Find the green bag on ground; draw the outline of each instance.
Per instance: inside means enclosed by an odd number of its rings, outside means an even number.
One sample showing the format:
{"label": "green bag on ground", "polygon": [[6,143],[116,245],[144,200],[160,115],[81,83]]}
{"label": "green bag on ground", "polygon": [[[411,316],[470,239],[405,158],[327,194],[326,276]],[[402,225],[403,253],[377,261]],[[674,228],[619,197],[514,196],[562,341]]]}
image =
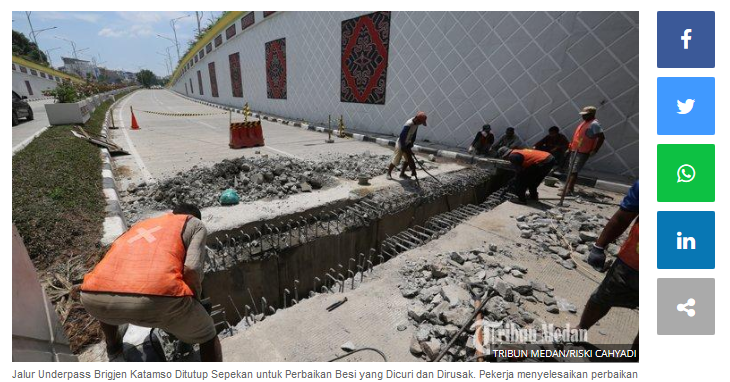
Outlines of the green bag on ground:
{"label": "green bag on ground", "polygon": [[234,189],[225,189],[227,190],[223,191],[219,199],[221,205],[235,205],[239,203],[240,199],[237,193]]}

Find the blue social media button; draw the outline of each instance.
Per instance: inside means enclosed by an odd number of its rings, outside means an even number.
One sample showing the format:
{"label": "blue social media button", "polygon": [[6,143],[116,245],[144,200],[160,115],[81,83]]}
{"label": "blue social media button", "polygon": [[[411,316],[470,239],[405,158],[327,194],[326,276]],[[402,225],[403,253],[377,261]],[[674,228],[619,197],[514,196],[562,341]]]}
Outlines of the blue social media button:
{"label": "blue social media button", "polygon": [[715,211],[659,211],[657,215],[657,269],[715,269]]}
{"label": "blue social media button", "polygon": [[657,135],[715,135],[715,77],[658,77],[657,82]]}
{"label": "blue social media button", "polygon": [[657,67],[662,68],[715,68],[715,12],[711,11],[659,11],[657,15]]}

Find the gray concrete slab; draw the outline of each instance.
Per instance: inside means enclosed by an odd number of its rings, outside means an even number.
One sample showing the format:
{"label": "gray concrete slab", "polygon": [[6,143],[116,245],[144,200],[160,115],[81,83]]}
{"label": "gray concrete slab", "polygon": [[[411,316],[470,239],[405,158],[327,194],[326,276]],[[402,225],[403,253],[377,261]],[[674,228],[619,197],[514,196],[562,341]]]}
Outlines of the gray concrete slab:
{"label": "gray concrete slab", "polygon": [[[529,239],[522,239],[514,217],[536,211],[539,206],[524,206],[507,202],[490,211],[473,217],[440,238],[416,249],[404,253],[380,266],[376,267],[371,277],[353,291],[343,293],[320,295],[302,301],[294,307],[283,310],[237,335],[222,340],[224,361],[325,361],[343,353],[339,346],[351,340],[357,347],[374,347],[383,351],[391,361],[419,361],[407,351],[415,329],[406,319],[409,300],[401,296],[398,286],[403,280],[400,271],[406,261],[428,256],[447,251],[463,251],[495,244],[502,248],[509,248],[514,257],[508,261],[528,268],[527,279],[546,282],[555,288],[555,295],[566,299],[578,307],[578,314],[563,312],[556,314],[547,313],[543,305],[526,303],[525,307],[535,315],[549,322],[564,326],[568,323],[573,327],[577,324],[585,303],[597,284],[592,279],[601,280],[604,276],[586,268],[590,277],[576,270],[567,270],[549,258],[542,258],[526,250]],[[588,339],[597,344],[622,344],[631,343],[638,330],[638,312],[624,309],[614,309],[589,331]],[[609,217],[617,207],[570,203],[576,207]],[[542,186],[539,193],[545,198],[557,197],[557,189]],[[345,297],[349,301],[333,312],[326,312],[325,307]],[[367,355],[359,360],[379,361],[379,357]],[[408,324],[406,331],[397,331],[397,325]],[[615,201],[619,200],[620,195],[615,194]]]}
{"label": "gray concrete slab", "polygon": [[[325,143],[326,135],[269,121],[262,121],[266,146],[234,150],[229,148],[228,112],[190,101],[167,90],[140,90],[120,102],[115,110],[115,123],[120,129],[111,131],[113,140],[133,154],[127,157],[115,157],[115,164],[120,173],[133,182],[150,181],[172,177],[178,172],[187,170],[196,165],[211,165],[224,159],[255,155],[256,151],[271,156],[288,156],[311,161],[330,153],[358,153],[369,151],[375,154],[391,154],[393,150],[376,144],[349,139],[334,138],[336,143]],[[153,114],[144,111],[167,113],[211,113],[216,115],[182,117]],[[142,130],[129,130],[131,119],[130,106],[134,108],[136,118]],[[243,115],[233,113],[232,121],[243,121]]]}
{"label": "gray concrete slab", "polygon": [[20,150],[33,140],[37,134],[49,126],[45,108],[45,104],[53,103],[54,99],[48,99],[44,100],[41,100],[29,102],[30,105],[34,113],[34,120],[28,121],[22,119],[18,125],[12,128],[12,139],[13,153]]}

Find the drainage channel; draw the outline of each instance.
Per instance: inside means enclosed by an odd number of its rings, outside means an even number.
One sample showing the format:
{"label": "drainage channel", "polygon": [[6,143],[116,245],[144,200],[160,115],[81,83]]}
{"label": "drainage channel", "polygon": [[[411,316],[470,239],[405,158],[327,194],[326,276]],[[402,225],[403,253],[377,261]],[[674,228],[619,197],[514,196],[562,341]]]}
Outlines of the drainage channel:
{"label": "drainage channel", "polygon": [[440,176],[438,181],[431,179],[420,180],[419,193],[383,192],[361,198],[348,205],[301,215],[297,218],[277,223],[266,222],[235,233],[229,232],[213,237],[208,248],[208,260],[203,288],[205,294],[217,308],[215,320],[221,329],[244,320],[251,324],[317,293],[335,293],[354,289],[368,277],[374,267],[405,251],[413,249],[433,240],[467,219],[493,208],[509,197],[503,186],[511,174],[500,170],[468,169],[463,171]]}

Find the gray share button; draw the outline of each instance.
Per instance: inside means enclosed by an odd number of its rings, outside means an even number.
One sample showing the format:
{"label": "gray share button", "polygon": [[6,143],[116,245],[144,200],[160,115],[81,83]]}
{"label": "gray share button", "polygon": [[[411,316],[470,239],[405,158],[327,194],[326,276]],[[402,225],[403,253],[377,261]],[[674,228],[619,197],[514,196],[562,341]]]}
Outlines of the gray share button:
{"label": "gray share button", "polygon": [[715,280],[711,278],[659,278],[657,286],[657,315],[657,329],[658,335],[715,335]]}

